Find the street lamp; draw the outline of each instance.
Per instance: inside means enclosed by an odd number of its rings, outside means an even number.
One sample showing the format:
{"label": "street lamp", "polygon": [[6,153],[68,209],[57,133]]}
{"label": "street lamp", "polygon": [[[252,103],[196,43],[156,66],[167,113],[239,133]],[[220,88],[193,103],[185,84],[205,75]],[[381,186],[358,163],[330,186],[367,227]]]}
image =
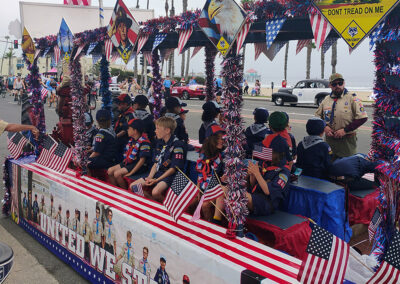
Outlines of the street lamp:
{"label": "street lamp", "polygon": [[2,59],[1,64],[0,70],[0,74],[2,74],[3,66],[4,59],[8,44],[8,41],[10,37],[9,36],[5,36],[6,42],[5,50],[4,50]]}

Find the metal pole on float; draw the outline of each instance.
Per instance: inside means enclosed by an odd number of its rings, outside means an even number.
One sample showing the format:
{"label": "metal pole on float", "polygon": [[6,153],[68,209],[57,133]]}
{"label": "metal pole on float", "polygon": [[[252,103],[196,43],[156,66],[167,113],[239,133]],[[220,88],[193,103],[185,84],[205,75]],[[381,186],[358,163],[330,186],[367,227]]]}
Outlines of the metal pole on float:
{"label": "metal pole on float", "polygon": [[103,0],[99,0],[99,26],[102,27],[104,26],[104,13],[103,4]]}

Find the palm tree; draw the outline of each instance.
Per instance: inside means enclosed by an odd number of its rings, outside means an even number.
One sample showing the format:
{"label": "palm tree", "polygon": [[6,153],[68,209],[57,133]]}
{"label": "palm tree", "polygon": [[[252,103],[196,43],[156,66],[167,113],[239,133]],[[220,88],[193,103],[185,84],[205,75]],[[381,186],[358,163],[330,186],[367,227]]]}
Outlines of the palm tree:
{"label": "palm tree", "polygon": [[321,53],[321,79],[324,79],[324,75],[325,59],[325,54],[322,49],[322,47],[320,51]]}
{"label": "palm tree", "polygon": [[139,0],[137,0],[136,10],[137,9],[139,9]]}
{"label": "palm tree", "polygon": [[317,47],[315,45],[313,42],[310,42],[309,46],[308,44],[307,47],[307,53],[306,70],[306,79],[310,79],[311,62],[311,57],[312,49]]}
{"label": "palm tree", "polygon": [[[172,81],[175,75],[174,57],[174,55],[175,51],[174,50],[170,56],[169,61],[169,74],[172,79]],[[171,6],[170,15],[171,17],[175,16],[174,0],[171,0]]]}
{"label": "palm tree", "polygon": [[[181,73],[181,77],[185,77],[186,81],[188,79],[188,75],[190,56],[190,47],[187,52],[182,53]],[[183,11],[184,13],[187,12],[188,2],[188,0],[182,0]],[[185,54],[187,54],[186,65],[186,72],[185,69]]]}
{"label": "palm tree", "polygon": [[337,56],[337,41],[335,41],[332,46],[332,55],[331,59],[332,73],[336,73]]}
{"label": "palm tree", "polygon": [[4,56],[4,58],[9,60],[9,64],[8,71],[9,75],[11,75],[11,65],[12,59],[15,55],[13,51],[13,48],[9,48],[9,52],[7,52]]}
{"label": "palm tree", "polygon": [[284,69],[284,80],[287,81],[287,72],[288,60],[289,44],[289,40],[286,45],[285,54]]}

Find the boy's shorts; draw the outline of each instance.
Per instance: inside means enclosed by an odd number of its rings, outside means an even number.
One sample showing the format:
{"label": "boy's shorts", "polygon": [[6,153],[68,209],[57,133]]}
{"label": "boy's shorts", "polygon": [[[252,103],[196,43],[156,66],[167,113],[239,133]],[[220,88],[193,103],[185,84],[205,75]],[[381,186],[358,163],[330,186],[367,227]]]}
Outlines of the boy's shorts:
{"label": "boy's shorts", "polygon": [[272,206],[272,202],[269,202],[264,194],[260,193],[254,193],[256,194],[251,194],[252,198],[253,206],[253,214],[257,216],[265,216],[270,215],[274,212],[274,208]]}
{"label": "boy's shorts", "polygon": [[[168,185],[168,189],[172,184],[173,180],[175,176],[175,174],[172,175],[167,177],[161,180],[160,182],[163,181]],[[158,171],[155,175],[154,178],[156,179],[163,175],[165,173],[163,172]]]}
{"label": "boy's shorts", "polygon": [[89,161],[92,161],[88,164],[88,168],[91,169],[107,169],[112,166],[113,166],[113,163],[105,159],[100,156],[97,157],[89,158]]}

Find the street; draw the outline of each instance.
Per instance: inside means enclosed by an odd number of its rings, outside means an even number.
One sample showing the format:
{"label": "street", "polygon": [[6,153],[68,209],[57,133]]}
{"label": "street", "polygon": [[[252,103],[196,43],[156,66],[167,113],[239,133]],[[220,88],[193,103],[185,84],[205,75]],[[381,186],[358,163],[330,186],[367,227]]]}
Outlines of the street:
{"label": "street", "polygon": [[[72,283],[82,283],[87,282],[79,274],[75,273],[73,269],[63,263],[51,253],[45,249],[27,233],[10,219],[2,217],[0,220],[0,232],[4,229],[18,241],[13,243],[13,248],[16,255],[15,261],[15,265],[6,283],[19,283],[36,282],[47,283],[51,282]],[[305,129],[305,125],[308,119],[314,115],[317,107],[278,107],[269,101],[259,100],[246,100],[244,104],[242,113],[246,127],[253,122],[253,117],[252,113],[255,107],[264,107],[268,109],[270,113],[277,110],[282,111],[286,111],[290,117],[290,124],[297,143],[306,135]],[[189,105],[185,109],[189,110],[185,124],[190,138],[194,139],[198,139],[198,132],[201,122],[201,115],[202,111],[201,107],[204,101],[193,99],[185,102]],[[0,98],[0,118],[12,123],[20,123],[20,106],[16,104],[8,94],[5,98]],[[360,129],[358,133],[358,151],[364,153],[369,151],[371,139],[371,128],[372,108],[368,106],[367,111],[370,120],[364,125]],[[46,116],[47,132],[50,133],[57,122],[58,118],[53,108],[49,109],[47,105],[45,108]],[[0,154],[2,161],[8,155],[7,144],[7,135],[3,134],[0,138]],[[26,251],[38,262],[38,266],[32,266],[23,253],[18,254],[19,251]],[[31,275],[44,268],[50,276],[36,277],[31,276]],[[4,194],[4,189],[1,187],[0,192],[1,200]],[[4,177],[1,170],[0,178]],[[98,109],[102,103],[99,100]],[[18,273],[18,271],[24,271],[24,273]],[[0,237],[2,241],[4,237]]]}

